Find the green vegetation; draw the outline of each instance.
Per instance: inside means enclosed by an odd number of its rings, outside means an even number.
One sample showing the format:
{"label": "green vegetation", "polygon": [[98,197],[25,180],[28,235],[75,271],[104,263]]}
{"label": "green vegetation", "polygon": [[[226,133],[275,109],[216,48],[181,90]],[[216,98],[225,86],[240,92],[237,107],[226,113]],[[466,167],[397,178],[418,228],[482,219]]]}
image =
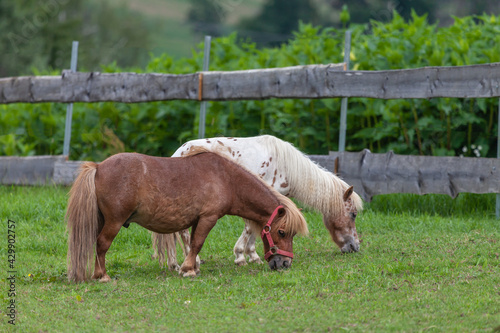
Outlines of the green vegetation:
{"label": "green vegetation", "polygon": [[[393,151],[402,154],[445,155],[460,155],[465,147],[471,152],[480,145],[479,156],[495,156],[496,144],[498,99],[460,99],[446,98],[427,100],[379,100],[353,97],[349,100],[347,150],[356,151],[368,148],[373,152]],[[453,25],[441,28],[427,23],[425,16],[414,15],[408,23],[395,13],[393,20],[387,23],[372,21],[370,26],[353,26],[351,68],[358,70],[376,70],[410,68],[429,66],[452,66],[500,62],[500,16],[475,16],[456,18]],[[197,137],[199,104],[193,100],[136,104],[102,103],[74,105],[71,159],[101,160],[111,154],[124,150],[164,156],[169,156],[183,142]],[[306,153],[326,153],[337,148],[340,99],[306,100],[272,100],[263,101],[210,102],[208,106],[206,136],[250,136],[266,133],[275,135],[294,144]],[[210,70],[233,70],[342,62],[344,30],[302,24],[289,42],[278,47],[259,49],[252,42],[241,42],[236,34],[212,40]],[[0,105],[0,155],[60,154],[62,150],[65,106],[61,104]],[[128,69],[139,72],[192,73],[201,70],[203,51],[198,51],[188,58],[175,59],[167,55],[152,58],[146,68]],[[115,62],[102,68],[106,72],[124,71]]]}
{"label": "green vegetation", "polygon": [[[6,235],[8,218],[16,222],[16,302],[17,308],[16,329],[26,332],[162,331],[167,332],[190,331],[246,332],[263,331],[287,332],[294,331],[322,332],[329,331],[356,331],[454,332],[493,331],[500,326],[500,266],[499,262],[500,240],[498,221],[494,217],[494,195],[477,195],[461,194],[457,199],[436,195],[421,196],[409,195],[376,196],[358,218],[357,229],[363,241],[360,253],[342,255],[330,240],[319,214],[305,210],[311,235],[295,239],[293,267],[289,271],[271,272],[266,265],[250,265],[237,268],[233,263],[232,248],[244,225],[234,217],[224,217],[210,234],[201,253],[206,262],[199,277],[186,279],[160,268],[157,262],[151,260],[150,233],[134,224],[119,233],[108,253],[107,267],[113,282],[106,284],[95,282],[72,284],[66,280],[66,239],[64,217],[68,189],[59,187],[4,187],[0,189],[0,218]],[[6,274],[9,264],[3,251],[0,331],[12,330],[5,313],[8,302]],[[258,252],[262,255],[262,245],[258,242]]]}
{"label": "green vegetation", "polygon": [[[499,15],[497,3],[487,0],[444,0],[437,2],[426,0],[399,1],[391,3],[378,0],[304,0],[292,2],[265,0],[228,1],[194,0],[24,0],[20,1],[0,0],[0,77],[10,76],[29,75],[34,68],[42,70],[69,68],[71,40],[80,40],[80,51],[79,68],[88,71],[99,70],[100,65],[116,61],[121,67],[146,66],[150,53],[158,56],[165,53],[177,58],[189,56],[194,45],[203,39],[203,35],[222,36],[237,31],[242,36],[249,36],[260,45],[285,42],[298,27],[298,20],[324,26],[340,27],[347,23],[366,24],[371,19],[386,22],[392,18],[392,8],[406,20],[410,19],[412,10],[421,15],[427,13],[430,23],[452,24],[452,16],[463,16],[486,13]],[[340,10],[348,5],[350,17],[346,22],[346,12]]]}
{"label": "green vegetation", "polygon": [[0,77],[23,75],[29,75],[33,70],[62,69],[69,69],[71,54],[71,40],[79,40],[80,46],[78,65],[79,70],[99,70],[101,64],[114,61],[123,66],[134,64],[145,64],[149,59],[147,50],[152,50],[150,32],[160,27],[159,20],[152,20],[136,12],[132,12],[123,6],[111,6],[108,1],[60,0],[28,0],[18,1],[0,0]]}

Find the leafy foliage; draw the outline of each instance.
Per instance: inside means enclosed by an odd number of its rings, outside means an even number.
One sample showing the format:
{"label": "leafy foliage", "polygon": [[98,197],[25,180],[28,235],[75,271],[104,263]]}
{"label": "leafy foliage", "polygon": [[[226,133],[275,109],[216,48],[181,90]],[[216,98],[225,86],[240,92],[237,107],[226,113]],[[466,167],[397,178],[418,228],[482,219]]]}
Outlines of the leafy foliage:
{"label": "leafy foliage", "polygon": [[[464,147],[482,146],[481,156],[492,156],[496,144],[498,99],[465,99],[445,98],[429,100],[379,100],[353,97],[349,102],[347,137],[347,150],[358,151],[367,148],[374,152],[394,151],[401,154],[459,155]],[[352,26],[351,68],[355,70],[377,70],[411,68],[430,66],[455,66],[496,62],[500,62],[500,17],[487,15],[456,18],[453,25],[441,28],[427,23],[426,17],[412,13],[412,19],[407,22],[394,11],[392,21],[385,23],[374,21],[368,26]],[[74,105],[71,158],[99,160],[121,150],[168,156],[183,142],[197,137],[199,103],[193,101],[171,101],[139,104],[101,103]],[[307,153],[324,153],[337,149],[341,99],[306,100],[282,100],[273,99],[262,101],[208,102],[206,136],[248,136],[269,133],[293,143]],[[252,42],[239,40],[235,33],[212,41],[210,70],[234,70],[343,62],[344,29],[324,28],[301,23],[290,41],[277,47],[260,49]],[[60,154],[62,149],[65,107],[60,104],[16,105],[0,106],[0,154]],[[168,55],[152,58],[145,69],[133,69],[137,72],[192,73],[202,70],[203,51],[194,51],[191,58],[174,59]],[[123,70],[115,63],[102,67],[103,72],[118,72]]]}
{"label": "leafy foliage", "polygon": [[140,15],[131,12],[123,6],[112,6],[109,1],[57,0],[28,0],[18,1],[0,0],[0,69],[0,76],[26,75],[31,68],[45,69],[50,68],[69,68],[71,48],[71,40],[78,40],[81,48],[90,52],[80,52],[79,60],[79,68],[84,68],[90,70],[96,70],[101,63],[107,63],[114,60],[121,64],[146,63],[148,59],[146,54],[141,50],[150,48],[149,31],[155,29],[156,22],[147,21]]}

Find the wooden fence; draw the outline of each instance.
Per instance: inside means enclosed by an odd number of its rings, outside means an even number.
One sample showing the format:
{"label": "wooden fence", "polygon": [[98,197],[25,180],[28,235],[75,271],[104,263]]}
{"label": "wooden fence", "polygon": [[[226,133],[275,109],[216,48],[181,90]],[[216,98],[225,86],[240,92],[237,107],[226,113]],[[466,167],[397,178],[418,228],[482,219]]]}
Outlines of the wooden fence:
{"label": "wooden fence", "polygon": [[[185,100],[235,100],[281,98],[310,98],[365,97],[384,99],[453,97],[460,98],[487,98],[500,97],[500,63],[454,67],[430,67],[413,69],[378,71],[344,71],[344,64],[314,65],[226,72],[204,72],[184,75],[119,73],[111,74],[64,71],[61,76],[37,76],[0,79],[0,104],[17,103],[62,102],[66,103],[111,101],[129,103],[180,99]],[[444,157],[400,156],[393,154],[372,154],[366,150],[360,153],[333,153],[329,156],[312,156],[314,160],[332,171],[336,171],[350,183],[354,184],[357,191],[368,201],[375,195],[385,193],[442,193],[454,196],[460,192],[487,193],[500,193],[499,159]],[[37,174],[35,164],[41,165],[41,159],[36,162],[0,158],[0,176],[2,183],[28,184],[53,182],[67,184],[71,183],[79,162],[67,162],[59,157],[46,160],[45,173]],[[28,163],[21,169],[12,163]]]}
{"label": "wooden fence", "polygon": [[483,98],[500,97],[500,63],[454,67],[429,67],[413,69],[378,71],[343,71],[344,64],[314,65],[226,72],[208,72],[180,75],[162,74],[109,73],[64,71],[61,76],[31,76],[0,79],[0,104],[23,102],[31,103],[48,102],[93,102],[110,101],[130,103],[180,99],[185,100],[238,100],[280,98],[323,98],[346,97],[366,97],[383,99],[452,97],[463,98]]}
{"label": "wooden fence", "polygon": [[34,156],[30,157],[4,156],[0,157],[0,184],[11,185],[50,185],[54,184],[63,185],[70,185],[76,177],[81,161],[67,161],[65,156]]}
{"label": "wooden fence", "polygon": [[[364,200],[370,201],[374,195],[394,193],[445,194],[455,198],[461,192],[477,193],[497,193],[500,189],[500,159],[488,158],[444,157],[398,155],[391,152],[384,154],[374,154],[367,150],[358,153],[346,152],[332,152],[328,155],[313,155],[309,156],[312,160],[326,169],[337,174],[349,184],[354,186],[357,193],[362,196]],[[45,185],[49,184],[70,185],[76,177],[81,161],[66,161],[65,156],[36,156],[34,157],[0,157],[0,183],[18,185]]]}
{"label": "wooden fence", "polygon": [[384,154],[375,154],[366,149],[361,152],[330,152],[330,155],[311,155],[311,159],[328,170],[337,174],[349,184],[354,186],[355,190],[364,200],[370,201],[374,195],[395,193],[436,194],[445,194],[454,198],[460,193],[466,192],[471,193],[500,193],[500,159],[490,158],[417,156],[409,155],[398,155],[391,152]]}

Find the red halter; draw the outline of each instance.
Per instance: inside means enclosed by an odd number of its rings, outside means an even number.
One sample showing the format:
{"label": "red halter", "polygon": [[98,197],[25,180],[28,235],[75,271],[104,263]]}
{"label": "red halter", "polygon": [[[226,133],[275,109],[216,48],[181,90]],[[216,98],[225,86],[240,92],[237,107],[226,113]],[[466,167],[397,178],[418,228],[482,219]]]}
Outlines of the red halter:
{"label": "red halter", "polygon": [[275,254],[278,254],[289,257],[293,259],[293,253],[279,249],[277,246],[275,246],[274,242],[270,234],[271,229],[271,225],[274,219],[278,213],[279,208],[285,208],[281,205],[279,205],[274,211],[271,216],[267,223],[264,227],[261,233],[261,237],[264,241],[265,236],[266,237],[270,247],[270,249],[265,255],[265,260],[268,261],[271,256]]}

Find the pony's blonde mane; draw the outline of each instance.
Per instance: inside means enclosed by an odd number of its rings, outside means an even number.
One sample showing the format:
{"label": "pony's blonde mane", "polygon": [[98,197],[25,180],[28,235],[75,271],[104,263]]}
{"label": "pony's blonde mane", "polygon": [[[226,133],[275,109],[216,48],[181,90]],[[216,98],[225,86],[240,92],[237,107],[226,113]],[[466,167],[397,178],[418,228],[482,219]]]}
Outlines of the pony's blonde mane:
{"label": "pony's blonde mane", "polygon": [[[291,234],[295,234],[308,235],[308,228],[305,219],[300,211],[292,200],[281,194],[274,189],[265,182],[261,180],[263,184],[265,184],[278,199],[281,205],[283,205],[286,213],[280,221],[278,227],[282,227],[286,233]],[[255,177],[260,180],[260,177]]]}
{"label": "pony's blonde mane", "polygon": [[[257,139],[269,152],[278,166],[284,169],[290,185],[290,196],[309,206],[318,210],[326,216],[335,216],[344,212],[344,203],[343,196],[345,192],[350,186],[344,181],[335,175],[315,163],[298,150],[291,144],[269,135],[258,136]],[[363,207],[362,200],[358,194],[353,192],[351,199],[357,210],[361,211]]]}
{"label": "pony's blonde mane", "polygon": [[277,199],[284,208],[286,212],[283,217],[279,219],[279,224],[287,234],[300,234],[304,235],[308,234],[308,229],[307,224],[302,214],[293,202],[293,201],[280,193],[247,168],[233,161],[227,156],[224,153],[224,147],[213,147],[210,150],[204,147],[198,146],[191,146],[189,150],[180,158],[186,158],[204,153],[213,153],[223,158],[229,162],[249,173],[264,185]]}

